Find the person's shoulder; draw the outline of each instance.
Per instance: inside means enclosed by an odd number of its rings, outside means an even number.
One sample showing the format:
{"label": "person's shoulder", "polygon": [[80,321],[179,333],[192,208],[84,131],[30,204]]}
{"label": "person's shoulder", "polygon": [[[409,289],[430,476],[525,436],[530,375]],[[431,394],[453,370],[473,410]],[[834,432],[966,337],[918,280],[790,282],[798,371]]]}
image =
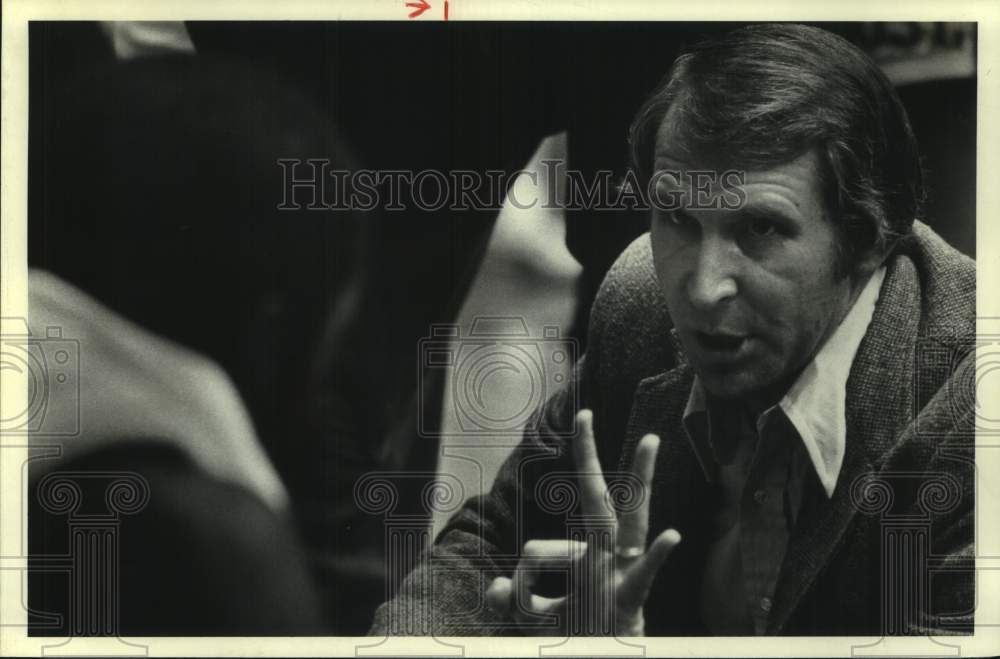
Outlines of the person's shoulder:
{"label": "person's shoulder", "polygon": [[[903,368],[911,369],[918,426],[922,437],[964,435],[973,432],[971,419],[974,415],[976,320],[976,264],[974,260],[953,247],[925,224],[916,221],[911,235],[906,238],[899,251],[899,257],[905,260],[902,267],[915,274],[920,308],[912,357]],[[908,299],[915,304],[918,300],[914,295]]]}
{"label": "person's shoulder", "polygon": [[638,380],[661,372],[673,366],[675,362],[670,335],[672,324],[655,272],[649,234],[645,233],[633,241],[614,262],[600,286],[591,310],[587,350],[593,362],[599,361],[604,378]]}
{"label": "person's shoulder", "polygon": [[914,225],[912,235],[906,243],[904,251],[915,265],[921,281],[921,293],[923,300],[923,318],[924,332],[961,337],[972,336],[975,332],[976,294],[976,265],[974,260],[950,245],[926,224],[918,221]]}
{"label": "person's shoulder", "polygon": [[[644,311],[656,313],[659,308],[666,318],[666,306],[659,289],[654,268],[650,237],[648,231],[635,239],[616,259],[607,272],[596,294],[591,311],[590,326],[597,334],[595,338],[604,339],[606,334],[617,329],[615,320],[623,316],[632,317],[641,315]],[[613,340],[618,337],[612,335],[607,338]]]}
{"label": "person's shoulder", "polygon": [[919,220],[914,222],[912,230],[913,243],[917,246],[926,259],[928,265],[939,270],[950,270],[957,274],[972,275],[974,278],[975,266],[975,261],[951,245],[927,224]]}

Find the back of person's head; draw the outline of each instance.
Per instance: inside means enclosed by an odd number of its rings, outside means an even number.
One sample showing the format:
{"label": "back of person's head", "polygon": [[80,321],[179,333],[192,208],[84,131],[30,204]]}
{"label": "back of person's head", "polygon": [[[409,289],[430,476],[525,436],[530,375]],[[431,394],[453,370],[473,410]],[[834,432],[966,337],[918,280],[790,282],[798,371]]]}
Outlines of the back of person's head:
{"label": "back of person's head", "polygon": [[[274,75],[235,63],[192,56],[166,56],[116,63],[42,99],[35,149],[41,159],[32,190],[29,263],[57,274],[140,326],[202,353],[221,364],[247,399],[258,425],[281,425],[288,412],[279,410],[296,386],[304,386],[303,375],[332,299],[354,264],[354,220],[348,213],[306,209],[308,194],[300,194],[300,210],[278,210],[285,193],[279,159],[328,158],[332,168],[353,168],[342,140],[332,122],[303,94]],[[309,177],[306,166],[294,172],[299,179]]]}
{"label": "back of person's head", "polygon": [[676,59],[667,76],[639,110],[630,131],[632,164],[644,179],[650,178],[656,134],[666,118],[671,151],[686,161],[711,162],[720,167],[746,170],[783,164],[813,148],[821,155],[828,210],[840,233],[841,263],[845,271],[873,249],[883,254],[912,228],[924,195],[919,153],[906,113],[890,81],[866,54],[843,38],[820,28],[791,24],[765,24],[744,27],[704,41]]}

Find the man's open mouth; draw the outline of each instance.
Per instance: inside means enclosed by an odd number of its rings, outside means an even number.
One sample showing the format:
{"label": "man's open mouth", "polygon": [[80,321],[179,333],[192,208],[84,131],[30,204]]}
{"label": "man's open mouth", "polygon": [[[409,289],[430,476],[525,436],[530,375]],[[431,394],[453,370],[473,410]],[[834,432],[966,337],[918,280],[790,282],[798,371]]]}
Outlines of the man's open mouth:
{"label": "man's open mouth", "polygon": [[737,352],[743,345],[748,337],[743,335],[738,335],[722,333],[711,333],[696,331],[694,333],[697,341],[703,349],[715,352]]}

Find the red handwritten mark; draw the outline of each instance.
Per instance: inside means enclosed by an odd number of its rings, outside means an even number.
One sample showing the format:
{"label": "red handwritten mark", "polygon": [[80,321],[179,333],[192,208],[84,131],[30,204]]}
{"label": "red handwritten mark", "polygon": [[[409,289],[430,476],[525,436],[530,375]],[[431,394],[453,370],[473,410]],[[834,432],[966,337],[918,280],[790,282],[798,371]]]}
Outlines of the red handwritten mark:
{"label": "red handwritten mark", "polygon": [[449,12],[449,5],[448,0],[445,0],[444,5],[444,20],[446,21],[448,20]]}
{"label": "red handwritten mark", "polygon": [[425,0],[419,0],[416,2],[407,2],[406,6],[416,9],[408,15],[408,18],[412,19],[417,17],[432,7]]}

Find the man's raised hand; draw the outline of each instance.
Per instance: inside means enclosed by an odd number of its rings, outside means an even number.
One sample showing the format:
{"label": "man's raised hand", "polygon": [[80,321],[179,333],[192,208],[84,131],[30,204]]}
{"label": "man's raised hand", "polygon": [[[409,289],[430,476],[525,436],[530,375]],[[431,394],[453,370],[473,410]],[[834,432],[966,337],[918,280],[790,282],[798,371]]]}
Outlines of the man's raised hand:
{"label": "man's raised hand", "polygon": [[[680,539],[679,533],[672,529],[662,531],[647,548],[649,501],[656,456],[660,441],[656,435],[646,434],[638,444],[630,471],[641,489],[637,505],[616,512],[598,459],[593,431],[593,418],[590,410],[581,410],[577,415],[577,431],[572,448],[577,471],[581,511],[586,530],[586,542],[574,540],[532,540],[526,543],[512,578],[495,578],[487,592],[487,603],[528,631],[543,634],[589,634],[612,633],[621,636],[638,636],[644,633],[643,607],[656,574]],[[533,593],[540,573],[560,570],[572,575],[567,595],[559,597],[547,597]]]}

